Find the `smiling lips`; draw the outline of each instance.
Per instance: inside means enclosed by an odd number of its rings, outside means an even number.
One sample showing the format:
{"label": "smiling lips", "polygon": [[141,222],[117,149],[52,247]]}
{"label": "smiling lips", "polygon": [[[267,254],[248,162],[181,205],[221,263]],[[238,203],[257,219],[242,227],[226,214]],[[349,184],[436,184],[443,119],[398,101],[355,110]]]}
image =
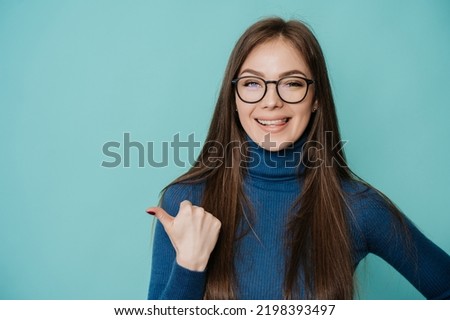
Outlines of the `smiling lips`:
{"label": "smiling lips", "polygon": [[261,126],[263,130],[273,132],[281,131],[286,125],[290,119],[291,118],[281,118],[279,119],[270,119],[272,120],[264,119],[255,119],[257,123]]}

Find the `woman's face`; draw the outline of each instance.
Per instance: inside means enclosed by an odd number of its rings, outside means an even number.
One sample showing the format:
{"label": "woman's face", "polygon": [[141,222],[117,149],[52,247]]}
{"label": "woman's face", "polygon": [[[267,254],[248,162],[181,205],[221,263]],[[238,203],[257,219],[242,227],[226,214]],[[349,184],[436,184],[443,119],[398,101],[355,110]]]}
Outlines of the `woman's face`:
{"label": "woman's face", "polygon": [[[306,96],[300,103],[286,103],[278,95],[275,84],[268,84],[266,93],[263,99],[256,103],[247,103],[241,100],[236,92],[237,110],[241,124],[248,135],[253,141],[265,149],[272,151],[281,150],[300,138],[308,124],[313,109],[314,85],[310,86]],[[238,77],[251,76],[261,77],[265,80],[277,80],[287,75],[296,76],[312,79],[312,75],[301,54],[284,39],[280,38],[259,45],[252,50],[241,67]],[[254,86],[250,82],[247,86]]]}

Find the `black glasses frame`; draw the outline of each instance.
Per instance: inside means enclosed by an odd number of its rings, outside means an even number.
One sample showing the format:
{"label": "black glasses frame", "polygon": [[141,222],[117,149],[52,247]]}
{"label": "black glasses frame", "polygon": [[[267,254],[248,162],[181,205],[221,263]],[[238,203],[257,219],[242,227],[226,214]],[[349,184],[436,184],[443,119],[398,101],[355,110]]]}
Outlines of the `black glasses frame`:
{"label": "black glasses frame", "polygon": [[[299,76],[289,76],[281,78],[278,80],[264,80],[263,78],[255,76],[242,76],[244,77],[239,77],[234,79],[231,81],[234,86],[237,93],[239,97],[243,102],[252,104],[257,103],[264,99],[265,96],[267,92],[268,84],[275,84],[277,94],[281,100],[287,103],[294,104],[299,103],[305,99],[308,93],[309,87],[310,85],[314,83],[314,80]],[[280,80],[281,81],[287,78],[298,78],[303,80],[306,82],[307,86],[304,97],[301,99],[297,101],[293,102],[287,101],[282,98],[280,94],[278,84],[279,86]],[[260,99],[259,100],[250,102],[243,99],[240,94],[237,86],[237,82],[242,79],[247,79],[249,78],[258,79],[265,83],[265,88],[264,93]]]}

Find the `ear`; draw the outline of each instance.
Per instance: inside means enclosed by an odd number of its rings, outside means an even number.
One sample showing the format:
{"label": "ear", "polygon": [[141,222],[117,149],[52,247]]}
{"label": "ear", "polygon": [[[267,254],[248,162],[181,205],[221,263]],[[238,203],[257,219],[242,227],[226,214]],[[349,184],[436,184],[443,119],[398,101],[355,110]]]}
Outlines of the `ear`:
{"label": "ear", "polygon": [[316,112],[317,111],[319,107],[318,105],[318,101],[317,100],[313,103],[312,108],[312,113]]}

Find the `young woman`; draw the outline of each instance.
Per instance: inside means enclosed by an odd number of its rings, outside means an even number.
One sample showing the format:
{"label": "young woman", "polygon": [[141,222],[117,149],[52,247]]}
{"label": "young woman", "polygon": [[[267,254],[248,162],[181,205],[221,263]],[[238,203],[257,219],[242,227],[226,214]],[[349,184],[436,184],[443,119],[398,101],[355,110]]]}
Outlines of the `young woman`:
{"label": "young woman", "polygon": [[354,272],[359,262],[369,253],[377,254],[399,271],[427,298],[441,299],[450,298],[450,257],[415,228],[383,194],[355,176],[346,164],[330,84],[322,51],[312,32],[301,22],[273,18],[260,21],[250,27],[239,39],[230,57],[206,142],[194,166],[165,189],[160,206],[146,210],[158,218],[155,232],[149,299],[352,299],[354,295]]}

